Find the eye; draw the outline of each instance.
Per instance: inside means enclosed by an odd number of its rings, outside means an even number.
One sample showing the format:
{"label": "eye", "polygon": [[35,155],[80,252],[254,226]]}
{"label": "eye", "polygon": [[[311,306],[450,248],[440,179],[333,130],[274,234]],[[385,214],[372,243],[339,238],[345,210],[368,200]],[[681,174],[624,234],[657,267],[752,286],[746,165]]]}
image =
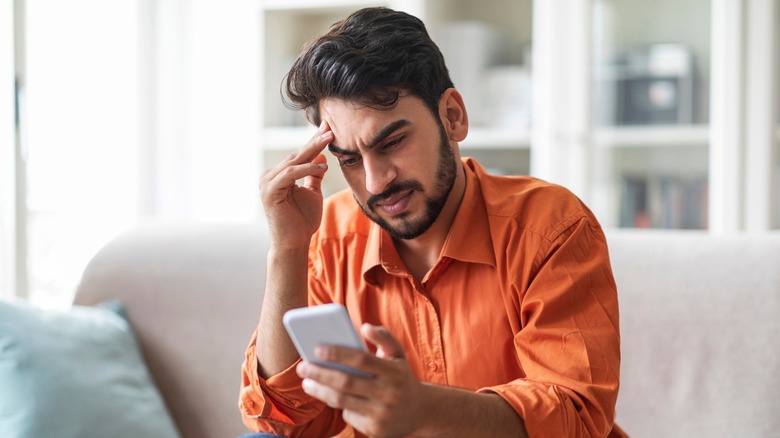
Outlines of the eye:
{"label": "eye", "polygon": [[348,158],[341,159],[340,158],[339,163],[341,167],[352,167],[356,166],[359,162],[360,161],[360,157],[350,157]]}
{"label": "eye", "polygon": [[401,136],[388,142],[383,146],[383,150],[386,150],[391,149],[399,145],[405,138],[405,136]]}

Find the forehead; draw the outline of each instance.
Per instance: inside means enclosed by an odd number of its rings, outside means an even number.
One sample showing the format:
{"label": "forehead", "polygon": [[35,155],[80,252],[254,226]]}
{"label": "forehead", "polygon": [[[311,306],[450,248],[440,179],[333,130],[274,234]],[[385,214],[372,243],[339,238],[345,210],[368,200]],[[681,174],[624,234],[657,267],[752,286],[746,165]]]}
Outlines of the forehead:
{"label": "forehead", "polygon": [[415,125],[432,118],[430,111],[425,105],[423,101],[415,96],[401,96],[393,107],[374,107],[356,101],[330,98],[320,101],[320,108],[321,119],[327,122],[334,134],[335,140],[340,144],[345,142],[350,143],[361,139],[365,141],[389,124],[402,119],[410,120]]}

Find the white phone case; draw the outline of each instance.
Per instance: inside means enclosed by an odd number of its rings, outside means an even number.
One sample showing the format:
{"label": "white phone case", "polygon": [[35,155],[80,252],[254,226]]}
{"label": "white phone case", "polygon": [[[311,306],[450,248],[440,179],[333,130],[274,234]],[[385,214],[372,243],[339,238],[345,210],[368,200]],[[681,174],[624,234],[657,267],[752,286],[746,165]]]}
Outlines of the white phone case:
{"label": "white phone case", "polygon": [[316,359],[314,351],[317,346],[328,345],[343,346],[366,351],[366,348],[351,322],[345,307],[339,304],[326,304],[295,309],[286,312],[283,318],[285,327],[299,353],[304,360],[326,367],[332,368],[363,377],[370,377],[365,373],[338,363],[326,362]]}

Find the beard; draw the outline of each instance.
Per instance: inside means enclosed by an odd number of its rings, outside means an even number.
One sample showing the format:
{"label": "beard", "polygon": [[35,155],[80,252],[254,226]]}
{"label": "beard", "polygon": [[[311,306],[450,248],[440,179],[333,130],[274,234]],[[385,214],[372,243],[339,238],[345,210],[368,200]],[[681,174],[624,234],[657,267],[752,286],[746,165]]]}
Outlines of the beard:
{"label": "beard", "polygon": [[403,213],[393,218],[398,222],[395,226],[377,214],[375,204],[396,194],[407,190],[418,191],[425,194],[424,188],[420,182],[415,180],[402,181],[392,184],[382,193],[369,197],[365,205],[355,198],[363,213],[370,219],[390,234],[393,239],[411,240],[423,234],[433,225],[440,214],[454,186],[457,170],[457,161],[448,141],[447,136],[441,121],[437,120],[440,133],[439,159],[436,172],[436,181],[431,195],[425,197],[423,215],[418,218],[411,218],[409,213]]}

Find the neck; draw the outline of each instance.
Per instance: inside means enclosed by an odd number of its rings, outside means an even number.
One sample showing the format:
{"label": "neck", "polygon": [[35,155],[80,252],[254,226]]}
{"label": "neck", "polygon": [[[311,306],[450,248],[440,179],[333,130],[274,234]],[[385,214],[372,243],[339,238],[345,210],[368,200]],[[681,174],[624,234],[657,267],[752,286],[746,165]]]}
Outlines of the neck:
{"label": "neck", "polygon": [[455,182],[444,206],[437,219],[426,232],[414,239],[406,240],[395,240],[394,243],[399,255],[411,273],[418,282],[422,280],[438,260],[452,224],[459,208],[466,188],[466,178],[462,163],[458,159],[458,168]]}

